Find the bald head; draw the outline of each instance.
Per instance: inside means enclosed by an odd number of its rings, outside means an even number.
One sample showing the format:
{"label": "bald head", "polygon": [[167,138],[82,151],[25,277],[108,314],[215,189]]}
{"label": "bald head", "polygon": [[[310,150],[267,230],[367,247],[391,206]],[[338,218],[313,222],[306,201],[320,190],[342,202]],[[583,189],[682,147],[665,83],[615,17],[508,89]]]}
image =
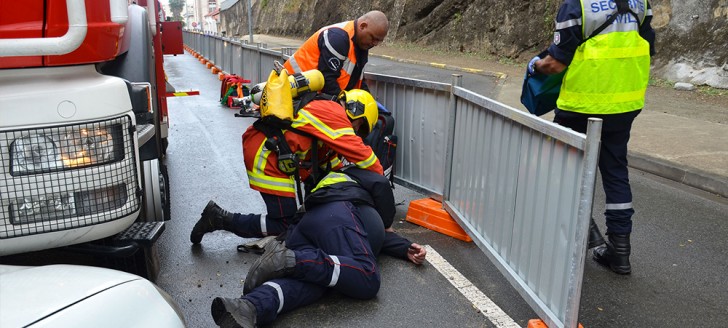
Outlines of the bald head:
{"label": "bald head", "polygon": [[387,35],[389,26],[387,17],[383,12],[374,10],[376,11],[371,11],[363,15],[357,19],[356,34],[356,38],[355,40],[358,47],[365,50],[368,50],[376,46],[382,42]]}

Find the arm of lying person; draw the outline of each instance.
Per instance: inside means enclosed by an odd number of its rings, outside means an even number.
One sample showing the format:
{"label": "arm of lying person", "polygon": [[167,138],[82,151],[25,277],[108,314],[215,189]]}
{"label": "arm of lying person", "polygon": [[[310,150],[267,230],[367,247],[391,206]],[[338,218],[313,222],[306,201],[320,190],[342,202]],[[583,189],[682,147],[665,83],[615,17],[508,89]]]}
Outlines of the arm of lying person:
{"label": "arm of lying person", "polygon": [[395,233],[392,228],[385,229],[385,239],[382,247],[381,252],[390,256],[407,260],[417,265],[421,265],[425,261],[427,252],[425,248],[419,244],[413,243]]}

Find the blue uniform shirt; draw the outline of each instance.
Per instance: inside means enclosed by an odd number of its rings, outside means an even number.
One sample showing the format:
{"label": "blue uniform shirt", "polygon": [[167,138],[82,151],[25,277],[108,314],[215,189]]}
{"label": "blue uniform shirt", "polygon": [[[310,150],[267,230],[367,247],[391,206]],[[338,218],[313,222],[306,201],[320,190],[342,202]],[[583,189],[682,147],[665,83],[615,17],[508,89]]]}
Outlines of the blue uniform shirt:
{"label": "blue uniform shirt", "polygon": [[[582,9],[580,0],[565,0],[562,4],[558,12],[556,19],[556,24],[553,42],[548,49],[548,53],[558,61],[568,66],[571,62],[576,50],[588,36],[582,35]],[[640,27],[640,34],[650,45],[650,54],[654,55],[654,48],[655,34],[650,24],[652,19],[651,8],[648,2],[647,7],[647,14],[644,21]],[[607,6],[611,0],[592,0],[592,2],[602,5]]]}

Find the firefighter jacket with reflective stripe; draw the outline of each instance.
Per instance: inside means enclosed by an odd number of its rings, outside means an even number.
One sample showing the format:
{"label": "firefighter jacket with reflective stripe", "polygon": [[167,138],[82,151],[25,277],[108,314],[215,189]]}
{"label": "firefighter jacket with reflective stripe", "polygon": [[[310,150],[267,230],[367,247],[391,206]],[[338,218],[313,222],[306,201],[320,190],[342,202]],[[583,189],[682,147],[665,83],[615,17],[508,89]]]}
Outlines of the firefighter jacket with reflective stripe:
{"label": "firefighter jacket with reflective stripe", "polygon": [[[313,100],[298,112],[290,127],[316,138],[318,147],[319,163],[331,162],[333,170],[340,167],[341,163],[336,156],[341,156],[357,167],[382,174],[382,167],[371,148],[363,143],[362,139],[354,133],[351,123],[342,107],[336,102],[325,100]],[[243,151],[250,187],[261,192],[286,197],[295,197],[295,177],[286,175],[278,169],[277,153],[265,148],[266,136],[251,125],[243,135]],[[311,161],[312,151],[312,138],[292,131],[285,130],[283,134],[292,152],[304,161]],[[303,181],[310,175],[308,169],[300,168],[299,173]]]}
{"label": "firefighter jacket with reflective stripe", "polygon": [[[648,9],[646,0],[629,1],[630,9],[636,13],[639,20],[629,13],[620,15],[613,23],[599,34],[589,39],[578,47],[564,77],[557,104],[558,109],[588,114],[616,114],[639,110],[644,107],[645,94],[648,83],[650,66],[650,43],[640,36],[640,25],[644,22]],[[582,12],[582,34],[585,39],[612,15],[617,14],[617,6],[612,6],[613,2],[591,0],[581,0]]]}
{"label": "firefighter jacket with reflective stripe", "polygon": [[[318,69],[325,75],[325,85],[322,92],[333,95],[338,95],[341,90],[362,89],[363,67],[366,63],[367,55],[366,51],[358,49],[353,41],[355,34],[355,21],[348,21],[323,27],[310,37],[284,64],[289,74]],[[347,43],[336,42],[328,34],[339,33],[342,29],[348,36]],[[322,53],[328,54],[327,58],[322,58]],[[359,61],[360,67],[356,69]]]}

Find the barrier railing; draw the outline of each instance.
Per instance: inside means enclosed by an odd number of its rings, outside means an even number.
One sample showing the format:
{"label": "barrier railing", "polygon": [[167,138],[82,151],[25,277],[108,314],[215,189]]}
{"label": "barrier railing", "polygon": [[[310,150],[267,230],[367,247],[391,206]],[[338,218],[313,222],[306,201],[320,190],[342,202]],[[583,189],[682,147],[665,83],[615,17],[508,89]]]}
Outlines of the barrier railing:
{"label": "barrier railing", "polygon": [[[461,76],[454,76],[452,84],[367,73],[365,77],[370,90],[377,100],[394,112],[399,143],[397,150],[396,178],[399,183],[412,187],[442,200],[443,206],[459,223],[549,327],[577,327],[589,219],[591,215],[601,124],[599,119],[590,120],[586,136],[462,88]],[[292,52],[290,48],[279,52],[266,49],[260,44],[252,46],[214,36],[185,32],[185,43],[227,71],[258,82],[263,81],[274,60],[285,60]]]}

